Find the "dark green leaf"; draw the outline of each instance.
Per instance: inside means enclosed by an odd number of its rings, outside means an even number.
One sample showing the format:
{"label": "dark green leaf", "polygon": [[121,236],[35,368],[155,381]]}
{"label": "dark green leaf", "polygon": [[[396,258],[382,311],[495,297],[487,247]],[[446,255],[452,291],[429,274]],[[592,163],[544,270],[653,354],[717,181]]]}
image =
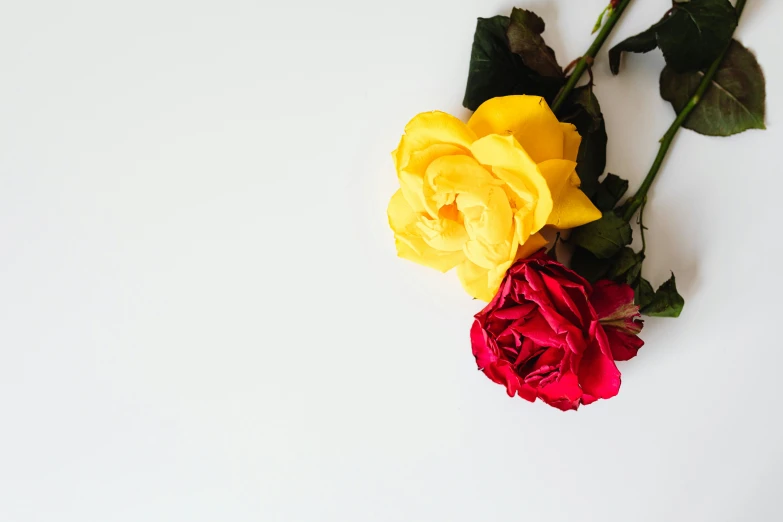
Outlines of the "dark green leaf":
{"label": "dark green leaf", "polygon": [[526,75],[527,69],[520,58],[509,51],[506,34],[510,19],[504,15],[486,19],[482,18],[478,19],[472,47],[469,75],[463,105],[473,111],[486,100],[496,96],[501,96],[511,93],[515,88],[518,78]]}
{"label": "dark green leaf", "polygon": [[598,209],[604,212],[614,209],[614,208],[626,192],[629,186],[628,181],[621,178],[613,174],[609,173],[599,186],[592,198],[592,200]]}
{"label": "dark green leaf", "polygon": [[[710,86],[701,100],[685,122],[684,126],[701,134],[713,136],[727,136],[739,133],[749,129],[765,129],[765,77],[754,55],[737,41],[733,41]],[[671,103],[677,113],[682,110],[696,91],[704,76],[702,71],[678,73],[668,66],[662,72],[660,82],[661,96]]]}
{"label": "dark green leaf", "polygon": [[507,30],[507,35],[510,50],[521,57],[525,65],[542,76],[555,77],[563,77],[563,71],[556,59],[554,51],[546,45],[541,35],[545,29],[545,23],[540,17],[531,11],[515,8],[511,12],[510,23]]}
{"label": "dark green leaf", "polygon": [[583,134],[578,154],[576,171],[581,181],[581,190],[589,197],[593,195],[597,189],[598,183],[598,179],[603,173],[606,163],[606,149],[608,140],[603,120],[599,128],[596,132]]}
{"label": "dark green leaf", "polygon": [[672,274],[671,278],[658,288],[651,300],[647,305],[642,308],[641,312],[645,315],[659,317],[679,317],[684,306],[684,300],[681,295],[677,292],[676,284],[674,275]]}
{"label": "dark green leaf", "polygon": [[653,50],[658,46],[655,31],[657,24],[639,34],[629,38],[611,48],[609,52],[609,56],[610,68],[613,74],[618,75],[622,53],[626,52],[641,53],[646,53]]}
{"label": "dark green leaf", "polygon": [[642,252],[636,253],[631,247],[625,247],[614,256],[612,265],[606,277],[614,281],[624,283],[633,286],[636,282],[640,275],[642,267],[642,263],[645,257]]}
{"label": "dark green leaf", "polygon": [[631,243],[632,235],[631,225],[613,212],[605,212],[601,219],[577,228],[572,233],[570,241],[576,245],[586,249],[600,259],[609,259],[617,253],[625,246]]}
{"label": "dark green leaf", "polygon": [[730,41],[738,22],[736,12],[729,0],[691,0],[675,2],[671,15],[662,22],[656,30],[657,42],[664,55],[667,65],[680,72],[696,70],[708,67],[723,51]]}
{"label": "dark green leaf", "polygon": [[577,173],[581,181],[581,189],[589,197],[593,196],[598,188],[598,178],[603,175],[606,163],[607,135],[603,115],[598,101],[589,85],[575,89],[566,100],[559,112],[561,121],[574,124],[582,137],[577,159]]}
{"label": "dark green leaf", "polygon": [[643,278],[640,278],[637,285],[634,287],[635,299],[635,304],[641,308],[645,307],[653,300],[655,293],[650,282]]}
{"label": "dark green leaf", "polygon": [[584,248],[577,247],[572,255],[570,263],[570,268],[589,281],[593,283],[604,277],[610,268],[612,261],[605,259],[600,259]]}
{"label": "dark green leaf", "polygon": [[563,107],[560,112],[563,115],[560,120],[574,120],[581,116],[584,120],[583,129],[587,132],[594,132],[600,128],[604,120],[599,103],[590,86],[585,86],[574,89],[565,101]]}
{"label": "dark green leaf", "polygon": [[471,55],[469,75],[463,105],[467,108],[473,110],[490,98],[515,94],[525,94],[542,96],[550,103],[565,82],[564,78],[556,78],[544,77],[534,71],[525,64],[520,56],[511,52],[506,33],[511,20],[503,15],[487,19],[479,18],[477,24]]}
{"label": "dark green leaf", "polygon": [[571,259],[571,268],[583,277],[592,283],[602,279],[608,279],[620,283],[627,284],[634,288],[638,287],[643,261],[645,257],[642,252],[636,253],[629,247],[624,247],[609,259],[600,259],[583,248],[577,246]]}
{"label": "dark green leaf", "polygon": [[663,19],[645,31],[620,43],[609,51],[610,67],[614,75],[619,72],[620,59],[623,52],[646,53],[657,47],[661,49],[668,66],[679,72],[694,71],[706,67],[717,58],[729,43],[737,23],[736,11],[728,0],[676,0],[670,12],[665,15]]}

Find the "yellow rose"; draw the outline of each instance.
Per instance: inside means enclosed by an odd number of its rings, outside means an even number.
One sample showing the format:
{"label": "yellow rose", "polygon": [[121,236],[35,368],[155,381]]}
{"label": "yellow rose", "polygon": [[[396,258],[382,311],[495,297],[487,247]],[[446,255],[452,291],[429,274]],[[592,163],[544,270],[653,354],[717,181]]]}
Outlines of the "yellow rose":
{"label": "yellow rose", "polygon": [[581,138],[573,125],[560,123],[542,98],[530,96],[507,96],[488,100],[478,108],[466,124],[454,117],[442,112],[421,113],[409,122],[398,147],[393,154],[400,185],[389,204],[388,216],[400,257],[446,272],[454,267],[465,290],[474,297],[486,301],[492,299],[508,269],[515,260],[528,256],[547,244],[539,232],[546,224],[565,230],[599,219],[602,214],[578,188],[580,181],[575,171],[575,162]]}

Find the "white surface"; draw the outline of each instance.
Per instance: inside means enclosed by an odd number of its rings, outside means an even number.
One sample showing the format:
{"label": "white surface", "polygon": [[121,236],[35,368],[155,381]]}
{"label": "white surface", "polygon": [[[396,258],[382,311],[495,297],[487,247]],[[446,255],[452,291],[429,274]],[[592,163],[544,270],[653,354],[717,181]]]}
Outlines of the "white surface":
{"label": "white surface", "polygon": [[[681,320],[648,320],[640,357],[621,365],[624,381],[619,396],[568,414],[513,398],[476,371],[467,338],[472,316],[481,305],[463,294],[453,274],[444,276],[396,258],[384,211],[396,184],[390,155],[407,120],[419,111],[438,109],[460,114],[475,18],[509,12],[512,1],[405,0],[382,3],[351,0],[274,2],[149,0],[121,2],[5,2],[0,25],[0,515],[2,522],[274,521],[401,522],[526,520],[619,522],[783,520],[780,383],[783,355],[780,325],[781,191],[783,1],[749,0],[738,35],[757,54],[768,78],[768,130],[722,139],[681,132],[656,186],[646,216],[650,231],[646,274],[656,286],[674,269],[687,304]],[[627,59],[622,76],[610,77],[605,52],[594,69],[610,137],[608,169],[639,183],[673,114],[656,92],[662,57],[656,52]],[[548,41],[564,64],[588,48],[592,24],[606,0],[518,0],[546,17]],[[649,26],[667,8],[668,0],[635,1],[609,44]]]}

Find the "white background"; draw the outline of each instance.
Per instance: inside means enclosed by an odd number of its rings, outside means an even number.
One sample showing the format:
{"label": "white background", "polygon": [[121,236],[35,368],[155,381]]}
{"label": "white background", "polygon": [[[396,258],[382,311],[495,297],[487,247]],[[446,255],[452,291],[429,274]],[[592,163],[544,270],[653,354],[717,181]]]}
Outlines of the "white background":
{"label": "white background", "polygon": [[[649,251],[644,274],[657,286],[674,270],[687,303],[680,320],[648,319],[642,336],[647,343],[636,359],[624,364],[620,396],[569,413],[511,398],[476,370],[467,333],[480,304],[466,296],[455,279],[396,258],[384,211],[397,183],[390,157],[407,120],[420,111],[439,109],[467,117],[461,105],[476,17],[508,13],[514,2],[441,0],[155,1],[5,1],[0,21],[0,520],[10,522],[218,521],[461,522],[516,520],[629,522],[783,521],[780,298],[783,107],[783,1],[750,0],[737,35],[758,56],[767,76],[769,129],[723,139],[680,132],[648,205]],[[622,75],[611,77],[604,51],[594,69],[610,137],[608,169],[639,184],[674,113],[658,96],[657,78],[664,61],[658,51],[626,58]],[[547,20],[546,40],[565,64],[588,48],[593,23],[606,0],[518,0]],[[608,44],[646,28],[670,6],[668,0],[634,1]]]}

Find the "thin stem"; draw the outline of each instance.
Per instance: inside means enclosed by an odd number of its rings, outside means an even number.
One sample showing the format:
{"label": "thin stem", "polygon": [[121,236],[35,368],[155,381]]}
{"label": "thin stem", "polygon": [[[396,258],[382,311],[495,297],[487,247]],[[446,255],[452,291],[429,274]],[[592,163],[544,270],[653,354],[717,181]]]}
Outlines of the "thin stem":
{"label": "thin stem", "polygon": [[642,243],[642,247],[641,254],[644,254],[646,250],[646,245],[645,232],[646,228],[643,222],[643,217],[644,211],[646,207],[646,198],[642,204],[639,213],[638,223],[640,228],[640,232]]}
{"label": "thin stem", "polygon": [[569,77],[565,85],[558,94],[552,104],[551,108],[553,112],[557,113],[586,70],[587,70],[611,32],[631,0],[622,0],[622,2],[614,9],[592,44],[588,49],[585,55],[578,60],[573,72]]}
{"label": "thin stem", "polygon": [[[628,200],[624,207],[623,219],[628,222],[634,214],[646,200],[647,194],[661,167],[676,134],[706,93],[712,82],[732,42],[730,42],[719,56],[711,65],[704,75],[696,91],[684,107],[661,139],[658,153],[649,171],[635,195]],[[739,19],[746,4],[746,0],[737,0],[735,8]]]}

